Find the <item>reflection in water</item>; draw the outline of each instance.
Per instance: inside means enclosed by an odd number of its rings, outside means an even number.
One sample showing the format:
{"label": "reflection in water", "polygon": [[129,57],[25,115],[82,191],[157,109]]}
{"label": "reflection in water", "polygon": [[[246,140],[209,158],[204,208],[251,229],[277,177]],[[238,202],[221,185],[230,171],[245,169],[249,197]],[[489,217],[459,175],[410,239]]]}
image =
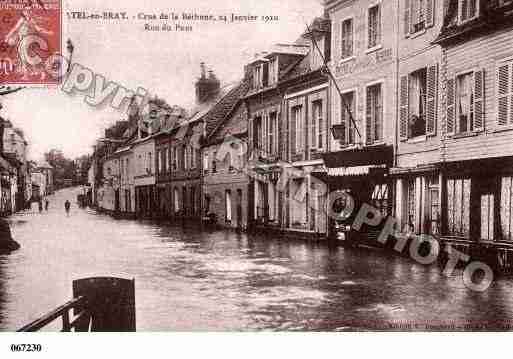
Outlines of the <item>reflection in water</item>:
{"label": "reflection in water", "polygon": [[498,327],[498,321],[511,320],[513,311],[513,286],[510,280],[498,280],[486,293],[476,293],[465,288],[459,277],[445,278],[438,267],[426,267],[376,251],[335,248],[220,231],[212,232],[147,222],[117,221],[91,211],[73,208],[70,218],[65,217],[62,202],[75,197],[74,192],[60,192],[51,201],[51,209],[47,214],[29,213],[12,217],[12,230],[23,249],[9,256],[0,257],[0,330],[13,330],[71,298],[71,283],[73,279],[98,275],[112,275],[136,279],[137,326],[139,330],[352,330],[387,329],[390,322],[409,321],[444,324],[454,322],[462,326],[467,320],[485,324],[490,328]]}

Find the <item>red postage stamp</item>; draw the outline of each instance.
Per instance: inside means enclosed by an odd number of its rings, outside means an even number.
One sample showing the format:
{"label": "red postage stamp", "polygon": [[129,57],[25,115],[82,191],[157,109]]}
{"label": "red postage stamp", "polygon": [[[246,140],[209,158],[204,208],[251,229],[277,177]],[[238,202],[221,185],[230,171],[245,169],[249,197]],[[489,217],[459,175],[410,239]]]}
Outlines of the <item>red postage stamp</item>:
{"label": "red postage stamp", "polygon": [[61,0],[0,0],[0,84],[58,84],[61,78],[63,61],[61,54]]}

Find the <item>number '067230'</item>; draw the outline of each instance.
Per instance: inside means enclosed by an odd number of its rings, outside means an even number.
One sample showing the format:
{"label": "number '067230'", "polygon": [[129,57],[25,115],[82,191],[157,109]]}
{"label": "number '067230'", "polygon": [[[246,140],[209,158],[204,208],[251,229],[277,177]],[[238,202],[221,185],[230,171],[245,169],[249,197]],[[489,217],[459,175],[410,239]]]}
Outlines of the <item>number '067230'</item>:
{"label": "number '067230'", "polygon": [[41,344],[11,344],[11,351],[14,352],[41,352],[42,348]]}

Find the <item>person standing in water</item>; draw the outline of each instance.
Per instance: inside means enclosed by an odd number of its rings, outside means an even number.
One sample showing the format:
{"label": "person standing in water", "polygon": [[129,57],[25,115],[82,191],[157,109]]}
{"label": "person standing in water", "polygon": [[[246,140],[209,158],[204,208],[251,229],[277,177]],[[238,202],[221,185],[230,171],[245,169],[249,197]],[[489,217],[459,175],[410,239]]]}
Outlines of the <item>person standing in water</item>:
{"label": "person standing in water", "polygon": [[64,203],[65,209],[67,216],[69,216],[70,208],[71,204],[68,199],[67,201],[66,199],[65,205]]}

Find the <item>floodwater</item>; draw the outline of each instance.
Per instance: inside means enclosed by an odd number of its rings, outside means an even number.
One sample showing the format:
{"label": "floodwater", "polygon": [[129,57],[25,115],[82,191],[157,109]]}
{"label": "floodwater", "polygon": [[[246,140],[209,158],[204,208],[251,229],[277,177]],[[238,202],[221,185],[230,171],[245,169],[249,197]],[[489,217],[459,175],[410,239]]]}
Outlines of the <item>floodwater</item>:
{"label": "floodwater", "polygon": [[135,278],[137,329],[142,331],[215,331],[290,330],[330,331],[375,330],[504,329],[513,316],[513,279],[496,280],[487,291],[480,293],[466,289],[459,275],[446,278],[438,266],[422,266],[405,258],[395,257],[378,250],[331,248],[325,245],[238,234],[228,231],[202,232],[198,229],[151,222],[116,220],[89,210],[80,209],[73,203],[70,217],[65,215],[63,202],[68,199],[74,202],[78,189],[60,191],[50,198],[50,210],[39,214],[36,210],[14,215],[10,219],[13,235],[23,248],[8,256],[0,256],[0,330],[12,331],[71,299],[71,283],[75,279],[93,276],[115,276]]}

